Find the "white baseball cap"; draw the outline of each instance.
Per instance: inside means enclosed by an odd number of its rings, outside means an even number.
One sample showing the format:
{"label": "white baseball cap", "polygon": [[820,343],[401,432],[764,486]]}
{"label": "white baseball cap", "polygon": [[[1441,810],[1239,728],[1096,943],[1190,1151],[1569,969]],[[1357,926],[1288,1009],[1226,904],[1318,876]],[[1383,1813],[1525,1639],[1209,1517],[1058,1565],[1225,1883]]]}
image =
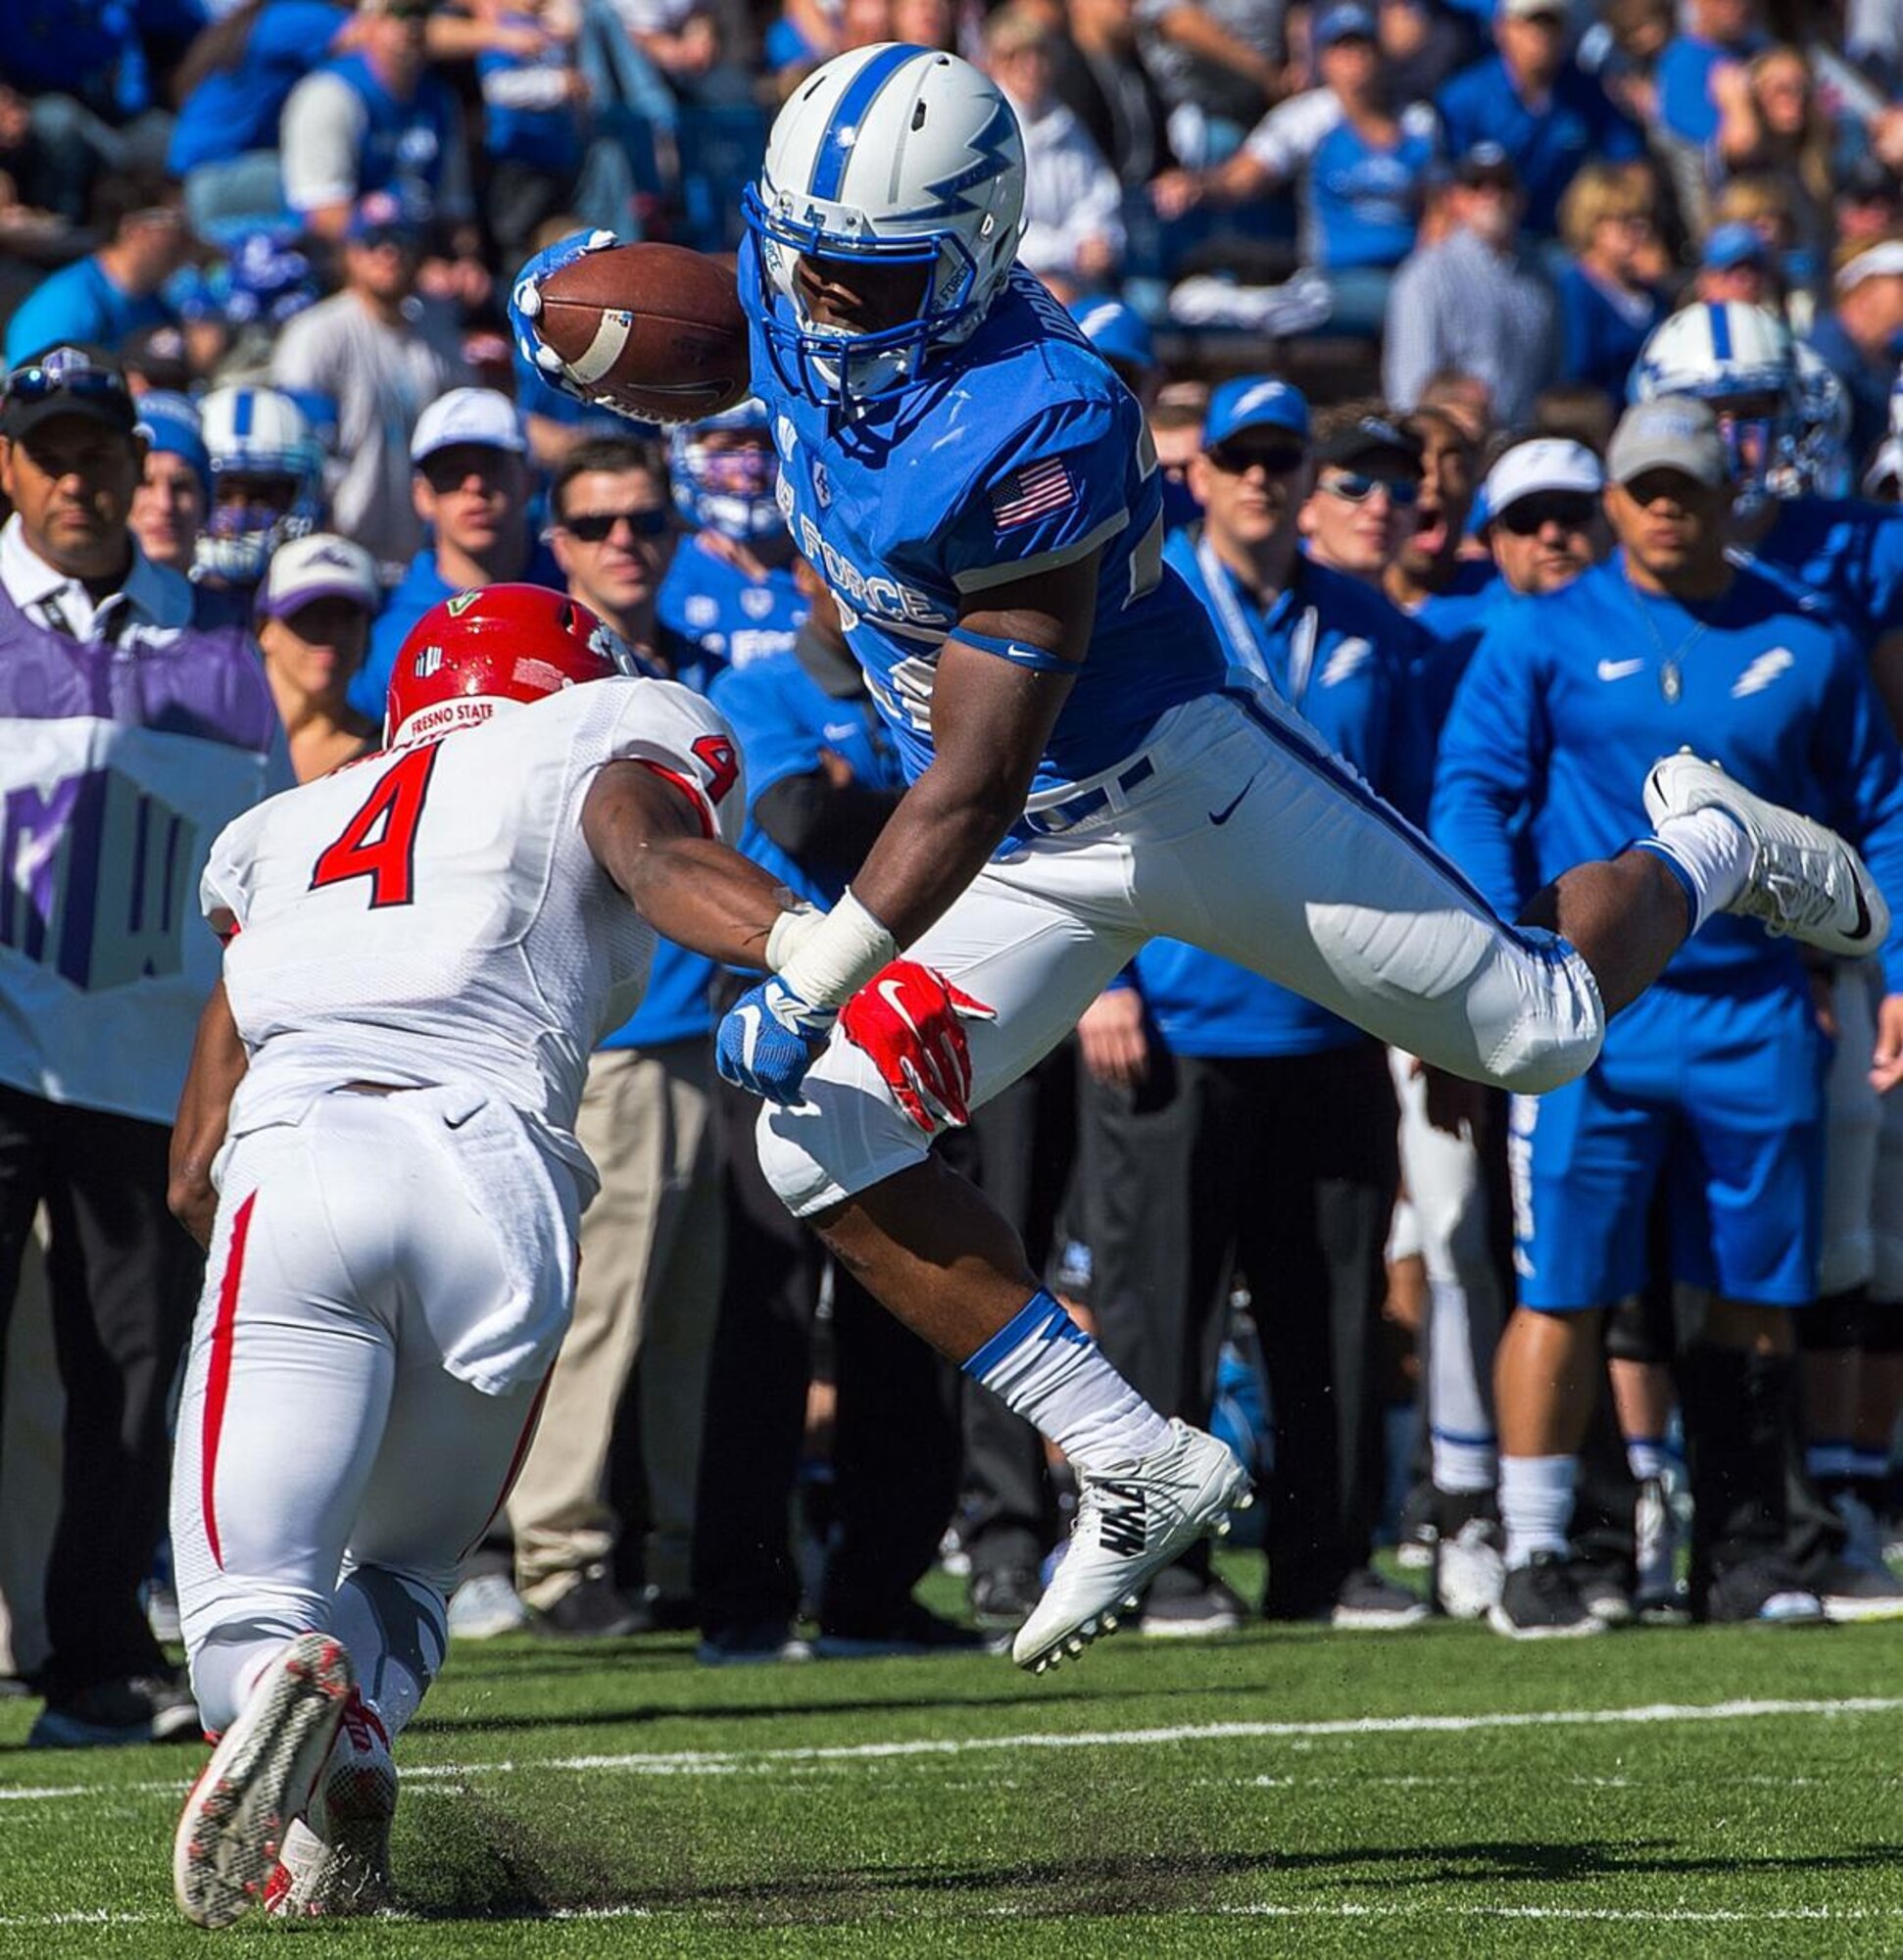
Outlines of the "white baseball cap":
{"label": "white baseball cap", "polygon": [[1483,496],[1489,520],[1526,496],[1553,492],[1597,495],[1604,487],[1604,472],[1598,458],[1585,445],[1569,439],[1541,437],[1515,444],[1498,458],[1485,480]]}
{"label": "white baseball cap", "polygon": [[363,546],[333,533],[316,533],[286,542],[273,553],[256,601],[259,615],[281,619],[323,598],[342,597],[356,602],[373,614],[381,608],[382,592],[371,556]]}
{"label": "white baseball cap", "polygon": [[1835,285],[1838,291],[1846,292],[1869,277],[1903,275],[1903,239],[1889,238],[1875,243],[1846,263],[1835,275]]}
{"label": "white baseball cap", "polygon": [[419,416],[411,443],[412,461],[418,464],[439,450],[458,444],[491,447],[517,454],[526,453],[527,443],[515,406],[498,390],[480,387],[464,387],[450,390],[430,403]]}

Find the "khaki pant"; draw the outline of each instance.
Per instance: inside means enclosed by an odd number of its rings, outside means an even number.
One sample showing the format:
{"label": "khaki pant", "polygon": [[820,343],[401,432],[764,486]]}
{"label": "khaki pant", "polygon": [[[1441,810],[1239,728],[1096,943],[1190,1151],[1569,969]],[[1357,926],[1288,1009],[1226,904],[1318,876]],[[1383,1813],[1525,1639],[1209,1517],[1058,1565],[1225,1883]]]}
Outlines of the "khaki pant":
{"label": "khaki pant", "polygon": [[709,1129],[710,1045],[698,1040],[646,1051],[599,1051],[593,1057],[575,1132],[601,1173],[602,1189],[582,1219],[580,1271],[574,1317],[551,1379],[538,1432],[507,1507],[514,1539],[518,1589],[529,1604],[546,1609],[569,1590],[586,1567],[610,1559],[620,1522],[606,1501],[607,1467],[617,1408],[639,1358],[639,1418],[653,1533],[647,1576],[666,1595],[686,1594],[705,1393],[724,1254],[720,1187]]}

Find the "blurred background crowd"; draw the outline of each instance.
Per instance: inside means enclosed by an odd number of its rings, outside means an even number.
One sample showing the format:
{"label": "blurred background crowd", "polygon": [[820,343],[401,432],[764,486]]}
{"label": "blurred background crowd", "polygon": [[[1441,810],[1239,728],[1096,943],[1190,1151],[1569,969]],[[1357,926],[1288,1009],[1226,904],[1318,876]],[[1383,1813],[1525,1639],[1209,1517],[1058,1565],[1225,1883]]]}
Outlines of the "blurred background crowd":
{"label": "blurred background crowd", "polygon": [[[8,727],[73,714],[139,719],[114,696],[113,654],[135,644],[252,649],[276,725],[247,737],[145,704],[153,741],[224,742],[259,763],[198,820],[374,746],[389,666],[411,623],[447,594],[505,579],[562,586],[729,715],[748,759],[752,851],[818,902],[837,898],[900,793],[896,763],[824,592],[780,523],[765,418],[748,408],[668,437],[558,395],[515,357],[503,305],[524,256],[582,224],[729,251],[776,104],[829,54],[892,37],[959,50],[997,78],[1025,130],[1029,220],[1021,254],[1149,409],[1178,565],[1241,665],[1286,694],[1405,812],[1442,814],[1432,743],[1392,731],[1439,724],[1503,595],[1552,595],[1629,541],[1607,493],[1667,466],[1709,494],[1708,521],[1841,604],[1880,688],[1903,709],[1903,0],[798,0],[751,10],[731,0],[14,0],[0,56],[0,457],[13,514],[0,548],[0,670],[61,639],[100,659],[90,706],[6,681]],[[1811,974],[1816,1103],[1789,1102],[1804,1275],[1742,1376],[1696,1363],[1721,1316],[1669,1251],[1681,1185],[1660,1178],[1648,1282],[1596,1300],[1580,1499],[1569,1529],[1515,1549],[1500,1531],[1494,1359],[1515,1302],[1510,1113],[1201,956],[1158,946],[1092,1009],[1075,1039],[942,1147],[985,1185],[1124,1371],[1166,1411],[1218,1423],[1265,1480],[1266,1593],[1244,1601],[1198,1556],[1158,1579],[1141,1620],[1152,1637],[1218,1634],[1254,1614],[1395,1630],[1446,1609],[1521,1634],[1594,1631],[1637,1617],[1903,1617],[1891,1447],[1903,1393],[1903,1152],[1856,1058],[1888,990],[1867,969]],[[735,979],[664,949],[646,1004],[596,1054],[580,1131],[605,1179],[587,1222],[577,1320],[519,1485],[453,1604],[453,1631],[588,1640],[692,1627],[708,1664],[934,1650],[992,1639],[1023,1619],[1062,1540],[1068,1480],[1030,1431],[892,1324],[778,1207],[753,1157],[751,1102],[713,1078],[709,1034]],[[160,1534],[167,1408],[196,1279],[163,1213],[163,1126],[186,1057],[168,1021],[111,1087],[72,1055],[49,980],[97,991],[180,967],[139,940],[111,976],[53,961],[73,855],[31,849],[58,771],[24,742],[9,763],[0,933],[0,1298],[9,1303],[0,1542],[14,1690],[46,1699],[34,1740],[53,1746],[196,1733],[183,1683],[153,1637],[171,1633]],[[1726,456],[1715,484],[1699,431],[1606,462],[1628,397],[1707,399]],[[92,884],[147,880],[144,818],[89,848]],[[935,1560],[965,1576],[970,1614],[948,1621],[913,1596]],[[183,945],[196,930],[186,877],[132,935]],[[1332,725],[1322,693],[1365,667],[1381,684]],[[1507,1567],[1548,1576],[1502,1614]]]}

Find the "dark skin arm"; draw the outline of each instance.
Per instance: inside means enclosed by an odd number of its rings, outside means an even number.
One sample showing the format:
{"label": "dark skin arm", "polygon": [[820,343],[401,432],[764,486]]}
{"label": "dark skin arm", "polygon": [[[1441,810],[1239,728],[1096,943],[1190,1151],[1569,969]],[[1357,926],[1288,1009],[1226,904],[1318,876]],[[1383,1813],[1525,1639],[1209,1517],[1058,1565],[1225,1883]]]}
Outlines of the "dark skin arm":
{"label": "dark skin arm", "polygon": [[169,1164],[168,1206],[200,1248],[208,1250],[219,1197],[210,1179],[211,1165],[225,1137],[231,1101],[247,1069],[248,1060],[221,979],[215,987],[202,1013],[171,1141]]}
{"label": "dark skin arm", "polygon": [[[1094,623],[1098,553],[1069,564],[988,590],[965,608],[937,663],[932,702],[934,760],[903,796],[852,885],[854,895],[904,948],[917,940],[968,886],[1022,811],[1036,766],[1087,651]],[[1030,672],[993,654],[959,643],[959,629],[1044,650],[1071,664],[1065,673]]]}
{"label": "dark skin arm", "polygon": [[581,811],[582,833],[598,862],[646,920],[674,943],[722,962],[764,968],[766,939],[780,913],[791,906],[791,895],[767,873],[720,842],[707,837],[696,807],[681,790],[639,761],[619,760],[602,767],[590,787]]}

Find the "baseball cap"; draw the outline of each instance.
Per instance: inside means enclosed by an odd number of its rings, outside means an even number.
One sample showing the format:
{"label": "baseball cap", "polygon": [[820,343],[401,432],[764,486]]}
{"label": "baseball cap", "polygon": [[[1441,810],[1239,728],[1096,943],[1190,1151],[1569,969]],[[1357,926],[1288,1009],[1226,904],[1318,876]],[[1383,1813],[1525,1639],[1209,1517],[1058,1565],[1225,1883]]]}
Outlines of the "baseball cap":
{"label": "baseball cap", "polygon": [[1889,238],[1878,241],[1848,261],[1836,273],[1835,284],[1838,292],[1847,292],[1869,277],[1903,275],[1903,238]]}
{"label": "baseball cap", "polygon": [[1569,439],[1542,437],[1515,444],[1498,458],[1485,480],[1483,492],[1489,520],[1526,497],[1543,493],[1578,493],[1597,495],[1604,485],[1604,471],[1598,458],[1585,445]]}
{"label": "baseball cap", "polygon": [[1317,462],[1338,466],[1383,458],[1396,461],[1409,469],[1418,470],[1424,450],[1420,439],[1381,416],[1366,415],[1342,426],[1316,444]]}
{"label": "baseball cap", "polygon": [[1374,41],[1378,39],[1378,26],[1373,11],[1354,0],[1342,0],[1342,4],[1330,5],[1320,15],[1313,27],[1312,42],[1317,49],[1326,48],[1342,39],[1359,38]]}
{"label": "baseball cap", "polygon": [[260,615],[281,619],[321,599],[337,597],[355,601],[373,613],[379,609],[382,596],[373,562],[366,549],[349,539],[330,533],[314,533],[282,544],[272,555],[256,602]]}
{"label": "baseball cap", "polygon": [[1838,195],[1859,202],[1895,200],[1903,189],[1898,177],[1878,155],[1867,152],[1849,165],[1842,174],[1838,187]]}
{"label": "baseball cap", "polygon": [[0,402],[0,435],[18,439],[41,424],[64,416],[88,419],[129,436],[135,427],[135,410],[122,368],[109,351],[93,343],[61,342],[30,356],[9,368]]}
{"label": "baseball cap", "polygon": [[1306,441],[1310,429],[1307,398],[1293,385],[1270,376],[1242,376],[1224,383],[1211,394],[1201,439],[1204,450],[1212,449],[1244,429],[1275,427]]}
{"label": "baseball cap", "polygon": [[137,431],[145,437],[150,452],[176,455],[195,470],[209,500],[212,486],[209,452],[201,434],[197,407],[185,394],[164,390],[149,390],[136,401]]}
{"label": "baseball cap", "polygon": [[1613,434],[1605,462],[1608,480],[1623,486],[1650,469],[1674,470],[1713,489],[1728,482],[1730,473],[1725,443],[1714,412],[1705,401],[1692,397],[1673,397],[1635,405],[1626,411]]}
{"label": "baseball cap", "polygon": [[514,405],[496,389],[464,386],[447,392],[429,404],[418,418],[411,443],[412,463],[420,464],[431,454],[454,445],[479,445],[522,455],[528,445]]}
{"label": "baseball cap", "polygon": [[366,194],[357,202],[346,224],[345,235],[347,243],[372,245],[389,241],[414,242],[420,236],[421,224],[397,195],[385,190],[378,190]]}
{"label": "baseball cap", "polygon": [[1542,17],[1551,17],[1564,22],[1567,14],[1566,0],[1496,0],[1494,11],[1495,18],[1525,19]]}
{"label": "baseball cap", "polygon": [[1770,244],[1754,224],[1739,220],[1724,223],[1714,228],[1707,239],[1701,259],[1703,267],[1717,270],[1730,270],[1746,264],[1769,265],[1772,255]]}
{"label": "baseball cap", "polygon": [[1499,142],[1488,139],[1472,144],[1455,162],[1454,174],[1457,181],[1469,186],[1485,182],[1502,183],[1510,187],[1518,187],[1518,172],[1508,152]]}
{"label": "baseball cap", "polygon": [[1098,298],[1077,301],[1071,308],[1072,317],[1093,347],[1104,360],[1143,369],[1152,368],[1156,364],[1148,326],[1135,310],[1119,300]]}

